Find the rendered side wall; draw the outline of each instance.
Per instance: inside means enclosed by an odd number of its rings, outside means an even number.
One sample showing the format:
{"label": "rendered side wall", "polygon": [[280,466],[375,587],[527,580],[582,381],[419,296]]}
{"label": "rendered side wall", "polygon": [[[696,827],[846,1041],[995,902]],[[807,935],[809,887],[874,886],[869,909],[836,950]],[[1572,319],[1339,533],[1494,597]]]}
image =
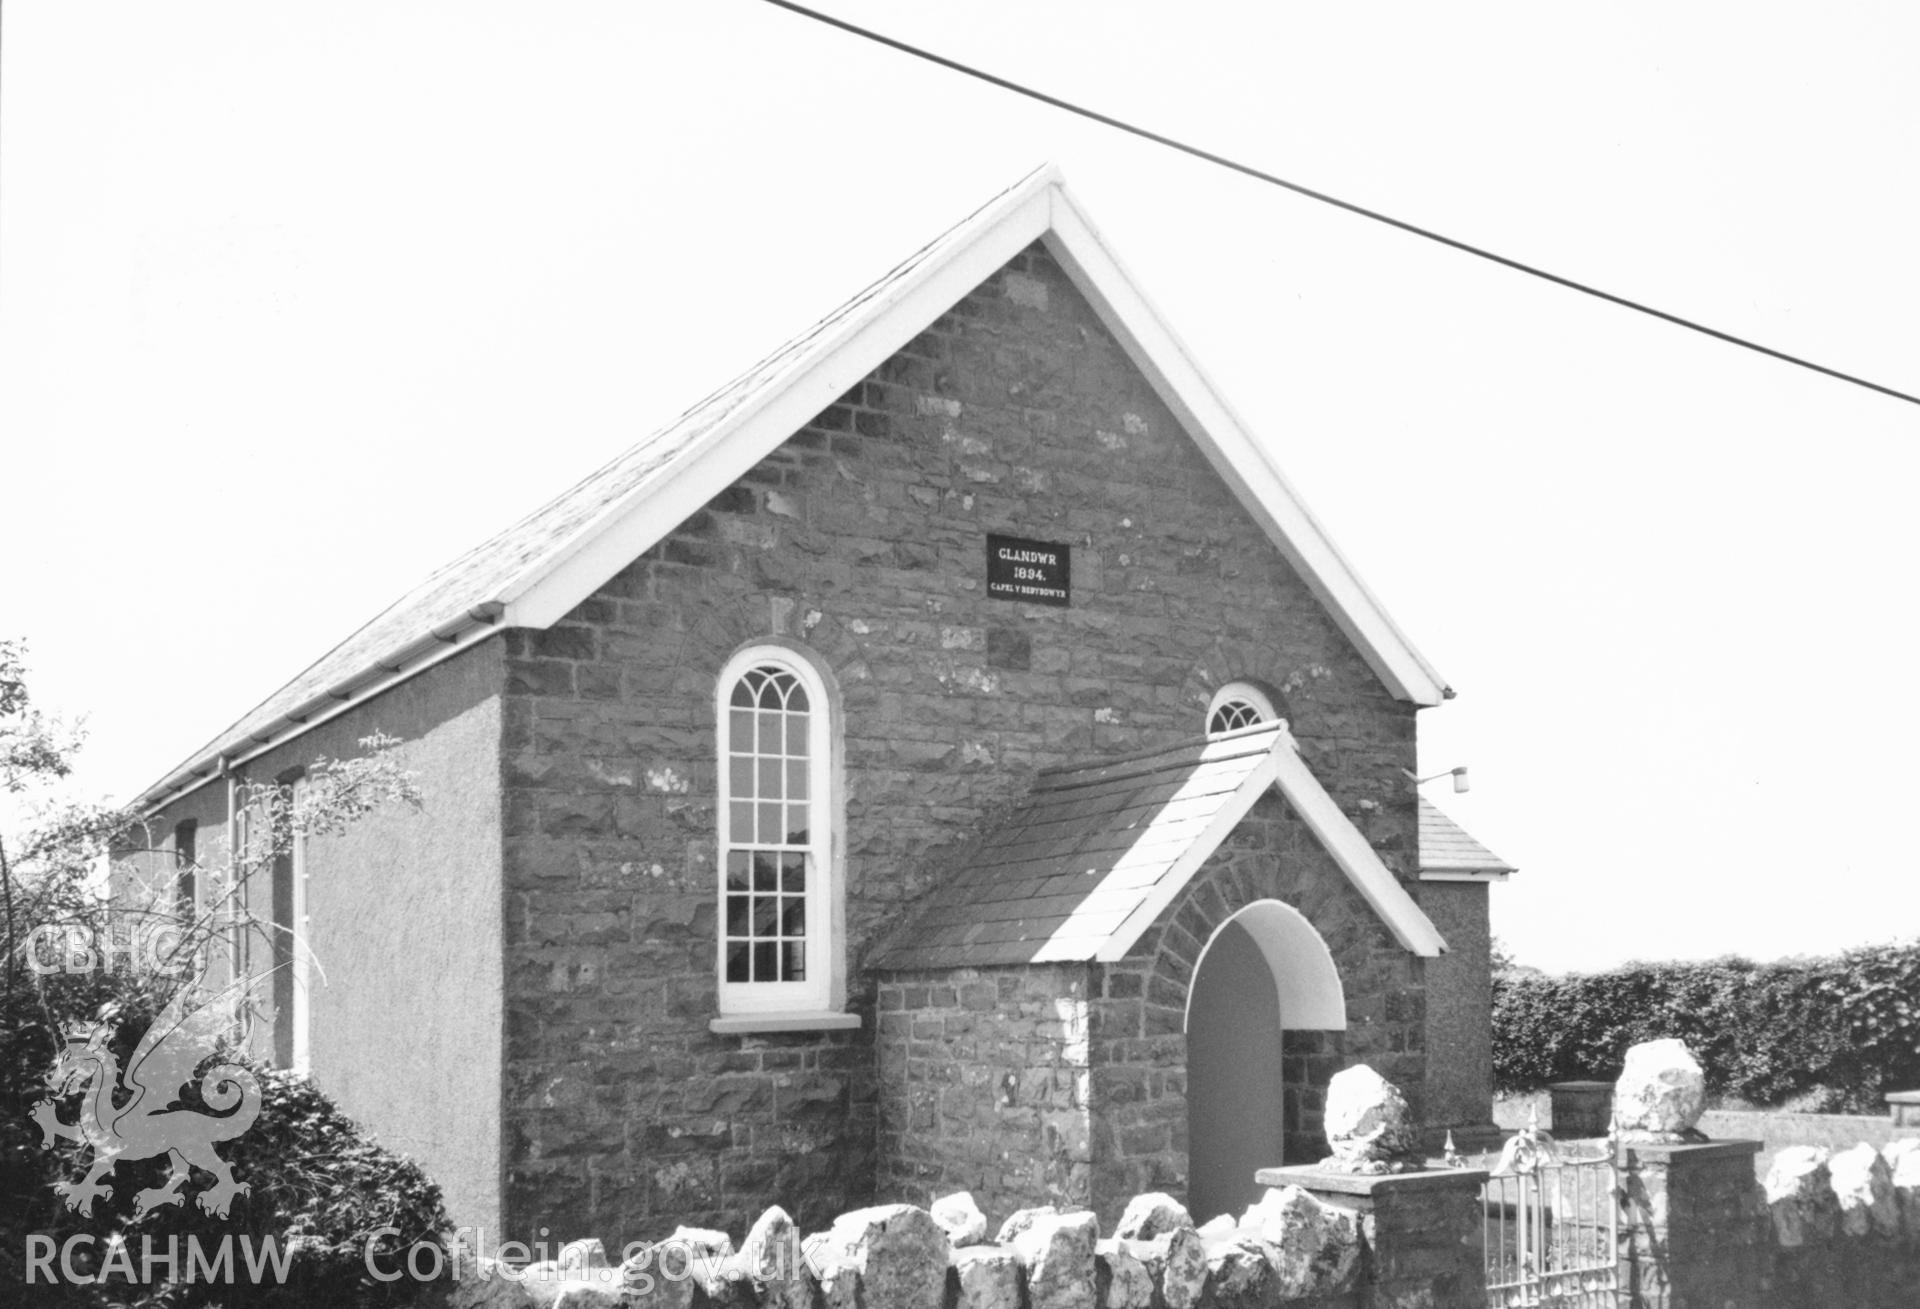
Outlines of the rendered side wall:
{"label": "rendered side wall", "polygon": [[1416,891],[1420,904],[1450,945],[1449,953],[1426,963],[1426,1045],[1429,1050],[1454,1052],[1456,1057],[1429,1060],[1426,1079],[1425,1120],[1436,1133],[1450,1127],[1485,1129],[1491,1124],[1492,1068],[1490,936],[1487,883],[1422,883]]}
{"label": "rendered side wall", "polygon": [[[1409,872],[1416,838],[1413,798],[1399,770],[1413,765],[1413,709],[1392,699],[1147,386],[1052,260],[1036,247],[1014,260],[816,420],[547,632],[509,634],[507,723],[508,1105],[513,1222],[648,1238],[695,1215],[739,1227],[770,1200],[820,1218],[865,1201],[875,1181],[874,980],[861,972],[862,954],[1001,807],[1029,789],[1035,768],[1163,745],[1198,733],[1210,694],[1228,679],[1255,678],[1274,689],[1335,800],[1359,816],[1388,864]],[[714,680],[725,661],[746,642],[779,638],[813,652],[843,697],[847,957],[859,1033],[761,1038],[714,1036]],[[1072,545],[1072,605],[1055,608],[987,598],[987,532]]]}
{"label": "rendered side wall", "polygon": [[[441,1186],[454,1221],[498,1232],[500,1191],[501,939],[500,761],[502,642],[493,638],[241,767],[240,778],[269,782],[322,756],[343,759],[362,753],[358,740],[375,732],[403,738],[399,762],[417,775],[422,808],[377,813],[360,820],[344,835],[312,839],[307,846],[309,940],[316,964],[311,993],[311,1072],[316,1083],[385,1146],[415,1158]],[[162,811],[156,830],[169,831],[180,817],[198,817],[203,862],[225,841],[225,784],[214,783]],[[253,912],[267,915],[264,877],[254,885]]]}

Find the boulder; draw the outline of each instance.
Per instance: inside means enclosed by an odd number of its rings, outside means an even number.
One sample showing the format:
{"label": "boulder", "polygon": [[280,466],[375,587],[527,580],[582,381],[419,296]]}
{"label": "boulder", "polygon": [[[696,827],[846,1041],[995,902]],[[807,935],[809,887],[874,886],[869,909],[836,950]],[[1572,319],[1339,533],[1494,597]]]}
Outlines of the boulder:
{"label": "boulder", "polygon": [[1016,1210],[1004,1221],[995,1238],[995,1243],[1004,1245],[1009,1244],[1019,1235],[1041,1218],[1057,1215],[1058,1211],[1052,1204]]}
{"label": "boulder", "polygon": [[1020,1270],[1013,1252],[1003,1246],[974,1244],[954,1249],[952,1257],[952,1280],[958,1290],[954,1309],[1021,1309],[1021,1287]]}
{"label": "boulder", "polygon": [[678,1226],[662,1245],[673,1244],[695,1256],[697,1263],[703,1256],[710,1270],[735,1252],[729,1235],[724,1231]]}
{"label": "boulder", "polygon": [[575,1242],[564,1248],[563,1252],[582,1246],[566,1264],[558,1259],[533,1263],[521,1270],[521,1286],[537,1309],[613,1309],[624,1302],[625,1285],[622,1270],[607,1267],[602,1249],[600,1265],[594,1266],[587,1261],[584,1242]]}
{"label": "boulder", "polygon": [[1175,1230],[1192,1229],[1195,1225],[1187,1209],[1169,1195],[1155,1192],[1136,1195],[1126,1205],[1115,1231],[1115,1236],[1131,1240],[1151,1239]]}
{"label": "boulder", "polygon": [[1399,1089],[1363,1063],[1343,1070],[1331,1078],[1326,1095],[1325,1130],[1333,1154],[1323,1166],[1339,1171],[1359,1173],[1379,1173],[1416,1170],[1419,1166],[1417,1133],[1406,1099]]}
{"label": "boulder", "polygon": [[942,1309],[951,1247],[946,1234],[924,1209],[897,1203],[858,1210],[839,1216],[822,1242],[808,1252],[816,1259],[825,1302],[829,1309],[858,1309],[862,1306],[886,1306],[890,1309]]}
{"label": "boulder", "polygon": [[736,1255],[730,1261],[726,1270],[698,1284],[701,1294],[696,1298],[702,1309],[761,1309],[760,1286],[742,1273],[735,1265]]}
{"label": "boulder", "polygon": [[543,1260],[527,1264],[520,1271],[521,1284],[534,1304],[541,1307],[549,1306],[560,1292],[560,1283],[563,1273],[557,1260]]}
{"label": "boulder", "polygon": [[935,1199],[930,1211],[934,1221],[946,1231],[952,1244],[957,1247],[981,1244],[986,1238],[987,1220],[969,1192],[962,1192]]}
{"label": "boulder", "polygon": [[1280,1294],[1287,1297],[1330,1295],[1348,1287],[1359,1264],[1360,1230],[1354,1213],[1323,1203],[1298,1185],[1268,1189],[1260,1202],[1248,1208],[1241,1221],[1241,1229],[1260,1238],[1280,1285]]}
{"label": "boulder", "polygon": [[552,1309],[621,1309],[629,1303],[615,1270],[601,1268],[581,1276],[564,1278],[559,1283],[559,1292],[550,1303]]}
{"label": "boulder", "polygon": [[1902,1229],[1909,1238],[1920,1237],[1920,1138],[1903,1138],[1889,1143],[1881,1152],[1889,1168],[1889,1178],[1901,1217]]}
{"label": "boulder", "polygon": [[695,1285],[694,1270],[682,1252],[674,1251],[666,1262],[666,1275],[661,1272],[658,1255],[661,1245],[634,1250],[618,1269],[629,1303],[637,1309],[691,1309]]}
{"label": "boulder", "polygon": [[624,1270],[607,1267],[607,1248],[593,1236],[565,1243],[556,1259],[544,1259],[520,1269],[520,1288],[538,1309],[614,1309],[626,1301]]}
{"label": "boulder", "polygon": [[808,1273],[793,1223],[784,1210],[775,1205],[764,1212],[749,1230],[739,1250],[719,1259],[717,1267],[712,1263],[714,1247],[710,1240],[693,1262],[694,1280],[701,1286],[711,1309],[810,1309],[814,1284]]}
{"label": "boulder", "polygon": [[748,1230],[734,1261],[743,1272],[757,1280],[766,1281],[780,1279],[795,1272],[798,1259],[797,1235],[791,1217],[778,1205],[767,1208]]}
{"label": "boulder", "polygon": [[1830,1180],[1838,1205],[1841,1232],[1848,1237],[1861,1237],[1874,1233],[1886,1236],[1896,1235],[1900,1228],[1900,1215],[1892,1183],[1891,1171],[1878,1149],[1869,1144],[1863,1143],[1831,1155],[1827,1162]]}
{"label": "boulder", "polygon": [[1778,1244],[1789,1249],[1831,1238],[1838,1228],[1838,1203],[1831,1185],[1827,1161],[1831,1153],[1823,1147],[1797,1146],[1784,1148],[1774,1159],[1763,1185]]}
{"label": "boulder", "polygon": [[1683,1041],[1674,1038],[1638,1043],[1627,1050],[1621,1074],[1615,1085],[1614,1110],[1621,1137],[1629,1141],[1668,1143],[1702,1139],[1694,1127],[1706,1104],[1704,1072]]}
{"label": "boulder", "polygon": [[1233,1235],[1206,1240],[1208,1304],[1223,1309],[1261,1309],[1282,1295],[1271,1261],[1260,1238],[1236,1231]]}
{"label": "boulder", "polygon": [[1095,1246],[1098,1234],[1097,1218],[1092,1212],[1080,1211],[1071,1213],[1038,1215],[1012,1238],[1012,1245],[1016,1260],[1025,1272],[1030,1309],[1095,1309]]}
{"label": "boulder", "polygon": [[1157,1294],[1157,1302],[1169,1309],[1193,1309],[1199,1305],[1206,1285],[1207,1261],[1204,1241],[1193,1227],[1183,1227],[1146,1240],[1118,1239],[1125,1250],[1142,1264]]}
{"label": "boulder", "polygon": [[531,1309],[535,1302],[520,1279],[509,1266],[495,1259],[464,1254],[453,1265],[455,1278],[446,1300],[447,1309]]}
{"label": "boulder", "polygon": [[1095,1302],[1104,1309],[1150,1309],[1153,1299],[1154,1283],[1145,1263],[1131,1252],[1125,1239],[1111,1238],[1095,1242]]}
{"label": "boulder", "polygon": [[679,1226],[664,1240],[653,1247],[656,1280],[685,1282],[699,1287],[712,1299],[722,1299],[725,1294],[726,1273],[736,1253],[729,1235],[725,1231]]}
{"label": "boulder", "polygon": [[591,1270],[608,1268],[607,1255],[602,1241],[596,1238],[586,1238],[570,1242],[561,1248],[556,1261],[563,1276],[570,1277],[580,1276]]}
{"label": "boulder", "polygon": [[1198,1234],[1207,1241],[1231,1240],[1238,1232],[1238,1223],[1230,1214],[1219,1214],[1197,1228]]}

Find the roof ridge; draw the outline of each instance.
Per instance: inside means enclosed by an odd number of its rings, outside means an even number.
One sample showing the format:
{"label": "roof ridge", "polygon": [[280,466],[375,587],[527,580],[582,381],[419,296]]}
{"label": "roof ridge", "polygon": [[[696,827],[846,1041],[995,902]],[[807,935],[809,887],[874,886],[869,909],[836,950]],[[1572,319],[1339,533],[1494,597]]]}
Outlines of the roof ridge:
{"label": "roof ridge", "polygon": [[[837,324],[853,318],[898,280],[963,235],[984,215],[1028,187],[1063,185],[1059,167],[1044,160],[897,261],[846,299],[720,382],[676,415],[615,450],[591,470],[548,495],[493,533],[453,554],[244,711],[140,793],[140,803],[155,804],[207,773],[207,763],[229,753],[262,745],[262,729],[270,736],[286,723],[285,712],[360,683],[432,631],[392,634],[380,631],[387,619],[406,614],[466,575],[475,563],[506,557],[513,564],[507,576],[493,579],[462,613],[509,602],[526,571],[572,545],[598,521],[598,512],[567,523],[566,512],[608,487],[619,502],[656,479],[661,468],[648,464],[655,451],[671,457],[676,438],[685,438],[704,415],[717,419],[787,372]],[[515,543],[527,528],[553,520],[563,529],[554,539],[529,546]],[[346,663],[341,660],[371,633],[382,637],[362,658]],[[333,694],[342,705],[355,697]]]}
{"label": "roof ridge", "polygon": [[[156,806],[210,780],[225,750],[244,762],[475,643],[477,632],[550,626],[803,426],[1018,252],[1040,241],[1180,425],[1227,477],[1238,498],[1395,698],[1432,705],[1453,694],[1407,641],[1255,439],[1172,333],[1067,191],[1056,167],[1041,165],[900,260],[888,271],[662,426],[608,457],[584,477],[437,567],[143,792],[142,803]],[[1037,788],[1059,790],[1100,768],[1105,779],[1192,748],[1185,745],[1041,773]],[[1229,742],[1214,758],[1245,758],[1245,746]]]}

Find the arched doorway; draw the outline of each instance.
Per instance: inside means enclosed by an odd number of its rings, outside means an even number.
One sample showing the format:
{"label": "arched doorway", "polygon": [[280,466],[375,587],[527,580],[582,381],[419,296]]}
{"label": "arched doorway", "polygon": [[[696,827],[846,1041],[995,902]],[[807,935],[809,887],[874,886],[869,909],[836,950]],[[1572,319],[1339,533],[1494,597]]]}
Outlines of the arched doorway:
{"label": "arched doorway", "polygon": [[1214,932],[1197,963],[1187,1001],[1188,1205],[1196,1221],[1203,1222],[1222,1212],[1236,1215],[1262,1191],[1253,1181],[1254,1170],[1282,1162],[1283,1104],[1282,1034],[1284,1030],[1345,1030],[1344,993],[1326,943],[1300,912],[1277,900],[1261,900],[1237,912]]}

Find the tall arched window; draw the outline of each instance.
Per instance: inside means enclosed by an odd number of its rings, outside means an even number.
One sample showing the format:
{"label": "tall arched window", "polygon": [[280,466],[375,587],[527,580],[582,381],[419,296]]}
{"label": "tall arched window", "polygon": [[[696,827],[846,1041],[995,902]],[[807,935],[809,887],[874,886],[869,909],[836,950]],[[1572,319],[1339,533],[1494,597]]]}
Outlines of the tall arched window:
{"label": "tall arched window", "polygon": [[1223,686],[1212,697],[1206,718],[1206,734],[1210,736],[1279,719],[1271,696],[1256,684],[1236,680]]}
{"label": "tall arched window", "polygon": [[833,814],[831,779],[833,728],[827,688],[809,663],[784,647],[764,646],[741,651],[724,669],[717,688],[721,802],[718,807],[719,895],[719,993],[721,1014],[822,1012],[830,1005],[834,967]]}

